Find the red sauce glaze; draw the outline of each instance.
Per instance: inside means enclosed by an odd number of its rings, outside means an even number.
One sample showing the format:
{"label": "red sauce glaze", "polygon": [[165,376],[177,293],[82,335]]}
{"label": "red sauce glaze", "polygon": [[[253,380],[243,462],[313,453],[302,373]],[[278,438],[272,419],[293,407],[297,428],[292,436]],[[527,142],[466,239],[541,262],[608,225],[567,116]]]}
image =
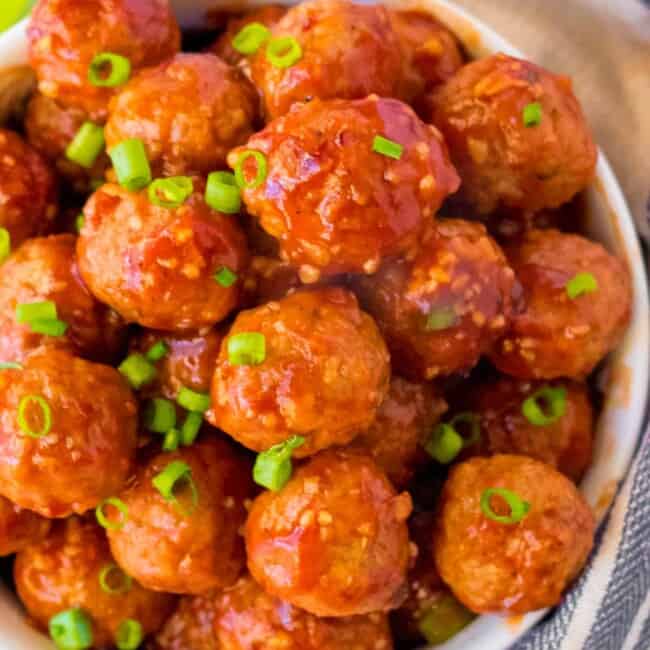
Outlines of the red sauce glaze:
{"label": "red sauce glaze", "polygon": [[0,556],[6,556],[19,552],[33,543],[39,541],[49,533],[51,521],[29,510],[23,509],[17,506],[4,497],[0,497]]}

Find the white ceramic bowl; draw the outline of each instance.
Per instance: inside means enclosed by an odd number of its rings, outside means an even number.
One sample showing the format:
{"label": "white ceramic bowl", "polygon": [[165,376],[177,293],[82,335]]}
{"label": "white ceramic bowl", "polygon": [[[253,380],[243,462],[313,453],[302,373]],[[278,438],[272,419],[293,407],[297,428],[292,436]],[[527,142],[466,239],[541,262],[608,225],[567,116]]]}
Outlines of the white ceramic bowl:
{"label": "white ceramic bowl", "polygon": [[[648,392],[648,362],[650,347],[648,325],[648,282],[633,221],[618,183],[604,154],[600,152],[596,180],[587,192],[588,215],[587,224],[588,234],[626,261],[631,271],[634,296],[632,318],[630,327],[620,347],[611,357],[603,381],[606,391],[605,403],[597,425],[594,461],[580,488],[602,522],[620,482],[624,477],[637,447]],[[477,58],[499,51],[525,58],[525,54],[514,48],[491,29],[446,0],[382,0],[385,5],[423,9],[436,15],[456,33],[471,56]],[[437,647],[443,650],[504,650],[522,635],[544,615],[541,611],[526,616],[506,619],[494,616],[483,616],[446,644]],[[5,650],[52,650],[53,644],[26,624],[21,608],[11,594],[0,590],[0,649]],[[268,0],[240,0],[220,2],[216,0],[172,0],[182,26],[202,25],[207,11],[216,7],[240,9],[268,4]],[[26,63],[26,23],[22,22],[0,38],[0,68]],[[290,0],[272,0],[284,4],[296,4]]]}

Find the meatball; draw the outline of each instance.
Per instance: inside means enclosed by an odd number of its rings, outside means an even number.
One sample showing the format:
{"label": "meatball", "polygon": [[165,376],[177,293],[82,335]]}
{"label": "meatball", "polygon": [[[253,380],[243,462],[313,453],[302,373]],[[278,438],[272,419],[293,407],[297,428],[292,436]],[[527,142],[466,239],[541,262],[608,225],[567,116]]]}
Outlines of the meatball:
{"label": "meatball", "polygon": [[402,258],[389,261],[374,276],[358,278],[356,285],[361,305],[375,317],[391,351],[393,367],[400,373],[416,381],[469,370],[477,363],[481,355],[488,351],[505,331],[514,307],[515,277],[503,253],[480,223],[449,219],[431,224],[422,238],[420,250],[413,259]]}
{"label": "meatball", "polygon": [[[379,406],[387,393],[390,373],[388,352],[372,319],[360,310],[353,295],[343,289],[332,288],[295,293],[281,300],[239,314],[222,345],[212,384],[212,408],[207,415],[210,422],[252,450],[263,451],[293,435],[303,436],[306,442],[294,452],[297,457],[304,457],[328,446],[345,444],[372,424]],[[265,359],[256,365],[247,365],[229,353],[230,342],[250,333],[261,335],[265,343]]]}
{"label": "meatball", "polygon": [[105,132],[108,151],[122,141],[132,138],[142,139],[154,175],[206,174],[224,166],[228,151],[233,147],[244,142],[253,131],[252,123],[256,113],[258,100],[255,90],[242,74],[213,55],[207,54],[180,54],[156,67],[144,70],[134,77],[111,103]]}
{"label": "meatball", "polygon": [[263,305],[271,301],[278,300],[284,297],[290,292],[302,286],[297,270],[289,264],[273,257],[259,256],[253,256],[251,262],[245,282],[245,303],[254,306]]}
{"label": "meatball", "polygon": [[101,121],[105,120],[108,103],[117,88],[95,86],[88,79],[88,69],[96,54],[107,52],[121,55],[129,59],[132,69],[153,65],[176,53],[180,46],[180,33],[168,0],[85,0],[82,4],[77,0],[40,0],[34,9],[28,31],[30,62],[36,73],[40,92],[66,106],[81,109],[94,120]]}
{"label": "meatball", "polygon": [[131,472],[136,448],[137,408],[136,402],[125,380],[115,369],[76,358],[62,349],[38,349],[27,358],[20,369],[3,370],[0,374],[0,493],[14,503],[50,518],[84,513],[120,490]]}
{"label": "meatball", "polygon": [[214,627],[217,603],[217,597],[209,594],[204,596],[185,596],[180,598],[178,607],[161,629],[151,644],[147,646],[147,650],[224,650],[218,641]]}
{"label": "meatball", "polygon": [[302,56],[290,67],[278,66],[269,58],[267,47],[261,48],[252,62],[252,78],[262,94],[265,111],[268,118],[273,119],[285,114],[294,103],[318,99],[360,99],[374,93],[385,96],[394,96],[401,72],[401,59],[398,39],[392,27],[387,9],[380,5],[363,6],[346,0],[312,0],[293,7],[272,28],[272,38],[292,38],[298,43]]}
{"label": "meatball", "polygon": [[577,235],[565,234],[555,230],[530,230],[520,242],[507,248],[506,254],[523,288],[526,309],[515,316],[509,329],[490,354],[491,361],[504,373],[523,378],[586,377],[600,360],[620,342],[630,320],[632,295],[628,269],[622,261],[608,253],[601,245]]}
{"label": "meatball", "polygon": [[177,335],[150,331],[141,333],[133,342],[132,348],[136,352],[145,353],[155,345],[161,342],[165,344],[168,350],[164,357],[155,363],[157,371],[155,380],[146,386],[145,393],[151,395],[161,395],[170,400],[175,400],[182,386],[201,393],[209,393],[215,366],[223,336],[217,331],[212,329],[204,333],[190,333]]}
{"label": "meatball", "polygon": [[248,255],[244,235],[233,217],[214,211],[205,203],[199,181],[195,179],[195,191],[181,207],[171,209],[151,204],[146,190],[134,193],[116,185],[106,184],[94,194],[84,208],[85,222],[76,247],[81,275],[94,295],[111,306],[129,322],[136,322],[148,328],[176,331],[194,330],[210,326],[224,318],[237,306],[241,292],[241,281],[225,287],[214,276],[225,267],[236,275],[246,266]]}
{"label": "meatball", "polygon": [[[564,589],[579,573],[586,561],[593,544],[595,521],[589,506],[571,481],[551,467],[534,459],[513,455],[497,455],[490,458],[475,458],[455,466],[451,471],[441,495],[434,541],[434,557],[441,576],[461,602],[476,613],[499,613],[518,614],[557,605]],[[529,510],[518,523],[503,523],[488,517],[482,509],[486,491],[494,488],[508,491],[529,504]],[[493,515],[515,519],[502,496],[493,496],[489,504]]]}
{"label": "meatball", "polygon": [[377,411],[376,419],[367,431],[359,435],[352,443],[353,447],[365,450],[375,461],[395,486],[400,487],[406,486],[419,467],[427,463],[429,458],[420,445],[426,441],[437,422],[446,409],[446,403],[431,384],[411,383],[399,377],[392,377],[388,394]]}
{"label": "meatball", "polygon": [[[481,435],[477,444],[466,449],[473,454],[487,455],[498,454],[515,454],[533,457],[552,466],[577,483],[592,461],[593,413],[586,386],[578,382],[563,381],[550,384],[526,381],[503,377],[496,381],[486,382],[472,390],[472,403],[480,417]],[[542,413],[546,414],[544,407],[548,408],[548,397],[563,395],[564,412],[545,424],[534,424],[522,412],[523,403],[530,398],[542,407]]]}
{"label": "meatball", "polygon": [[[244,500],[250,496],[252,485],[251,468],[226,442],[214,436],[201,438],[195,445],[170,453],[159,453],[140,467],[132,483],[119,496],[128,509],[128,518],[121,528],[109,529],[108,534],[113,555],[122,568],[149,589],[182,594],[202,594],[209,590],[228,586],[235,581],[244,564],[243,544],[239,531],[245,520]],[[151,482],[173,463],[186,465],[192,478],[180,482],[168,500]]]}
{"label": "meatball", "polygon": [[[458,188],[458,177],[448,160],[446,148],[438,132],[420,121],[410,107],[396,100],[373,97],[357,101],[336,100],[325,102],[315,100],[292,111],[252,137],[246,146],[234,150],[228,157],[229,165],[236,167],[244,153],[253,150],[266,156],[268,173],[264,183],[244,188],[242,195],[249,212],[258,218],[263,228],[279,241],[282,257],[299,267],[302,282],[315,282],[323,274],[329,275],[345,272],[375,273],[382,257],[403,253],[416,246],[425,224],[437,210],[446,196]],[[373,151],[375,140],[380,135],[404,147],[399,159]],[[244,174],[250,174],[254,158],[250,155],[244,163]]]}
{"label": "meatball", "polygon": [[457,39],[448,29],[429,13],[415,10],[390,10],[389,14],[394,29],[399,39],[403,60],[403,69],[398,96],[408,103],[417,103],[436,86],[452,77],[464,63]]}
{"label": "meatball", "polygon": [[11,131],[0,128],[0,227],[8,232],[12,248],[16,247],[28,238],[46,233],[51,230],[57,213],[57,194],[55,177],[42,156],[18,135]]}
{"label": "meatball", "polygon": [[[64,234],[29,240],[17,249],[5,263],[0,274],[0,360],[22,361],[29,352],[42,345],[49,346],[66,347],[85,358],[112,361],[120,351],[125,341],[126,329],[122,319],[108,307],[95,299],[80,279],[75,256],[75,244],[76,238],[72,235]],[[68,325],[64,335],[57,337],[49,336],[33,331],[30,325],[17,322],[15,312],[18,304],[52,301],[56,304],[58,318]]]}
{"label": "meatball", "polygon": [[221,650],[257,650],[261,648],[281,648],[285,650],[338,650],[343,649],[366,650],[391,650],[393,645],[386,615],[378,612],[369,615],[329,619],[316,617],[264,592],[251,577],[247,576],[240,579],[234,587],[225,591],[218,600],[215,627]]}
{"label": "meatball", "polygon": [[27,141],[54,165],[58,173],[78,192],[82,194],[88,193],[93,184],[101,182],[110,164],[110,160],[106,152],[99,156],[91,169],[87,169],[68,159],[65,152],[71,142],[80,128],[88,118],[83,109],[63,107],[54,100],[36,91],[32,96],[28,104],[24,123]]}
{"label": "meatball", "polygon": [[321,453],[299,468],[279,492],[265,492],[254,501],[245,527],[249,570],[265,591],[317,616],[350,616],[390,609],[400,604],[405,594],[407,569],[411,552],[406,521],[411,511],[411,499],[408,493],[397,494],[382,471],[368,456],[330,450]]}
{"label": "meatball", "polygon": [[597,156],[597,150],[577,99],[572,91],[570,79],[555,75],[534,64],[500,54],[467,64],[432,96],[432,121],[442,131],[463,182],[461,190],[464,199],[480,213],[487,214],[499,207],[513,208],[531,211],[561,206],[589,184],[594,176]]}
{"label": "meatball", "polygon": [[47,535],[50,529],[51,521],[29,510],[22,509],[3,497],[0,497],[0,556],[6,556],[20,551],[31,544],[40,540]]}
{"label": "meatball", "polygon": [[[33,544],[18,554],[14,568],[14,575],[18,593],[30,616],[45,631],[51,617],[72,607],[81,608],[92,621],[93,648],[112,648],[119,625],[127,619],[137,620],[142,626],[145,635],[155,632],[174,608],[175,597],[167,594],[160,594],[147,590],[120,572],[112,558],[104,531],[92,520],[73,517],[65,521],[57,522],[48,537],[39,543]],[[113,593],[104,590],[100,581],[103,577]]]}

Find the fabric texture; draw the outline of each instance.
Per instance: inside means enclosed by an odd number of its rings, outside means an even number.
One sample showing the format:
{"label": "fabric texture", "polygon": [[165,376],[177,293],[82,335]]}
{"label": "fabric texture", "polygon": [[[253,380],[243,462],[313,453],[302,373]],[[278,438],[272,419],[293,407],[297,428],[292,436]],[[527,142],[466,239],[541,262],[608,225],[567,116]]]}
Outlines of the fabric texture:
{"label": "fabric texture", "polygon": [[[650,0],[454,0],[491,26],[533,60],[553,70],[571,75],[597,139],[615,169],[647,248],[650,234]],[[650,430],[646,421],[645,432],[637,458],[630,470],[598,539],[591,563],[560,606],[524,637],[512,650],[650,650]]]}

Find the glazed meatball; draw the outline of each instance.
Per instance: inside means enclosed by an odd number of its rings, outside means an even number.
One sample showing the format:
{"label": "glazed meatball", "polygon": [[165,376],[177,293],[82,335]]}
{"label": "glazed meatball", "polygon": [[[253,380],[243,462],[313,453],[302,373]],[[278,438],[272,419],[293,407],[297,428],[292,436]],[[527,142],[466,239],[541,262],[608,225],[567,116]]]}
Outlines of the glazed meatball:
{"label": "glazed meatball", "polygon": [[[263,451],[293,435],[305,437],[305,443],[294,452],[301,458],[329,446],[345,444],[371,425],[388,389],[390,368],[387,350],[372,319],[360,310],[353,295],[343,289],[332,288],[295,293],[281,300],[239,314],[222,345],[212,384],[212,409],[207,413],[209,421],[252,450]],[[266,356],[258,365],[248,365],[229,353],[231,342],[251,333],[263,336]]]}
{"label": "glazed meatball", "polygon": [[[144,635],[155,632],[174,608],[174,596],[147,591],[135,581],[128,578],[117,568],[111,555],[104,531],[92,520],[73,517],[65,521],[57,522],[48,537],[39,543],[34,544],[18,554],[14,568],[14,575],[18,593],[30,616],[42,629],[47,630],[49,619],[58,613],[74,607],[81,608],[92,622],[93,648],[112,648],[119,625],[127,619],[137,620],[142,626]],[[114,593],[103,591],[99,576],[103,577]]]}
{"label": "glazed meatball", "polygon": [[278,492],[265,492],[254,501],[245,527],[249,570],[265,591],[317,616],[350,616],[390,609],[400,604],[405,595],[406,575],[411,550],[406,522],[411,510],[411,498],[407,493],[397,494],[382,471],[369,457],[330,450],[317,455],[297,470],[287,484]]}
{"label": "glazed meatball", "polygon": [[[548,465],[527,457],[512,455],[497,455],[490,458],[476,458],[457,465],[451,471],[441,496],[434,542],[434,557],[441,576],[461,602],[476,613],[499,613],[518,614],[557,605],[564,589],[579,573],[586,561],[593,544],[595,521],[589,506],[571,481]],[[494,488],[507,490],[529,504],[529,511],[516,523],[503,523],[488,517],[483,511],[481,503],[486,490]],[[493,496],[489,505],[494,516],[513,518],[503,497]]]}
{"label": "glazed meatball", "polygon": [[[120,352],[125,341],[125,325],[120,317],[109,308],[95,299],[80,279],[75,256],[75,236],[65,234],[29,240],[17,249],[5,263],[0,274],[0,360],[22,361],[31,350],[43,345],[48,346],[66,347],[80,355],[91,359],[111,361]],[[58,318],[67,324],[67,329],[61,337],[47,336],[31,330],[31,325],[19,323],[16,318],[16,306],[34,302],[50,301],[56,304]]]}
{"label": "glazed meatball", "polygon": [[24,122],[27,141],[54,165],[59,175],[69,182],[76,191],[83,194],[88,192],[93,185],[102,181],[105,173],[110,165],[110,160],[106,152],[99,156],[91,169],[87,169],[68,159],[65,153],[68,146],[88,117],[82,109],[61,106],[54,100],[36,91],[32,96],[28,104]]}
{"label": "glazed meatball", "polygon": [[266,47],[260,49],[252,62],[253,80],[261,92],[267,118],[273,119],[286,114],[294,103],[318,99],[360,99],[374,93],[385,96],[394,96],[401,72],[401,61],[398,38],[393,29],[387,10],[381,5],[364,6],[344,0],[312,0],[294,6],[272,28],[272,38],[294,38],[300,47],[301,56],[293,65],[278,67],[269,58]]}
{"label": "glazed meatball", "polygon": [[137,138],[143,141],[153,174],[169,176],[192,174],[206,174],[224,166],[228,151],[233,147],[244,142],[253,131],[252,122],[255,116],[258,99],[254,89],[242,74],[213,55],[209,54],[180,54],[154,68],[146,69],[134,77],[111,103],[105,133],[108,150],[126,139]]}
{"label": "glazed meatball", "polygon": [[507,248],[506,253],[523,289],[526,309],[514,317],[510,328],[490,355],[491,361],[504,373],[523,378],[586,377],[600,360],[620,342],[630,320],[632,295],[628,269],[622,261],[608,253],[601,245],[577,235],[565,234],[555,230],[532,230],[518,243]]}
{"label": "glazed meatball", "polygon": [[446,404],[431,384],[412,383],[396,376],[391,379],[389,392],[379,408],[375,420],[368,430],[357,437],[352,444],[354,448],[363,449],[371,456],[396,487],[405,487],[419,467],[427,463],[429,458],[421,446],[427,439],[442,414],[446,409]]}
{"label": "glazed meatball", "polygon": [[165,344],[167,351],[163,358],[155,362],[157,372],[155,380],[144,388],[147,395],[160,395],[174,401],[183,386],[200,393],[209,393],[215,366],[223,336],[213,328],[204,333],[190,333],[177,335],[150,331],[141,333],[133,342],[132,350],[144,354],[155,345],[161,342]]}
{"label": "glazed meatball", "polygon": [[238,303],[241,291],[241,281],[225,287],[214,278],[215,274],[225,268],[237,275],[245,266],[248,258],[244,235],[233,217],[214,211],[205,203],[200,182],[195,179],[195,191],[181,207],[171,209],[151,204],[146,190],[134,193],[116,185],[106,184],[94,194],[84,208],[85,222],[76,248],[82,277],[95,296],[112,307],[129,322],[136,322],[148,328],[175,331],[194,330],[210,326],[224,318]]}
{"label": "glazed meatball", "polygon": [[15,133],[4,129],[0,129],[0,227],[8,232],[12,248],[15,248],[28,238],[39,235],[45,234],[51,230],[57,213],[57,194],[55,177],[42,156]]}
{"label": "glazed meatball", "polygon": [[448,29],[429,13],[415,10],[394,11],[390,10],[389,14],[394,29],[399,39],[403,60],[403,69],[398,96],[408,103],[417,103],[436,86],[452,77],[464,63],[457,39]]}
{"label": "glazed meatball", "polygon": [[393,367],[400,373],[416,381],[469,370],[477,363],[481,355],[488,351],[505,331],[513,310],[513,297],[515,290],[515,277],[503,253],[480,223],[449,219],[431,224],[422,239],[419,253],[411,260],[404,258],[388,261],[375,276],[359,278],[356,284],[361,303],[376,319],[391,352]]}
{"label": "glazed meatball", "polygon": [[185,596],[180,599],[177,608],[158,633],[152,643],[146,646],[148,650],[224,650],[218,641],[214,626],[216,614],[217,596],[207,595],[205,596]]}
{"label": "glazed meatball", "polygon": [[249,575],[240,579],[235,586],[225,591],[218,600],[215,624],[220,650],[257,650],[261,648],[281,648],[285,650],[338,650],[343,649],[366,650],[391,650],[393,646],[386,615],[378,612],[367,615],[339,618],[320,618],[294,607],[290,604],[264,592]]}
{"label": "glazed meatball", "polygon": [[[435,213],[446,196],[458,188],[458,177],[448,160],[446,148],[438,132],[420,121],[410,107],[396,100],[373,97],[357,101],[336,100],[325,102],[315,100],[292,111],[252,137],[245,147],[233,150],[227,159],[234,168],[244,153],[252,149],[266,156],[268,174],[262,184],[244,189],[242,193],[248,211],[257,218],[268,233],[279,240],[282,257],[299,267],[302,282],[315,282],[320,276],[346,272],[375,273],[382,257],[403,253],[416,246],[425,224]],[[398,160],[372,150],[376,136],[384,137],[404,147]],[[250,155],[244,162],[244,177],[251,174],[254,158]]]}
{"label": "glazed meatball", "polygon": [[[591,462],[593,434],[593,411],[586,386],[578,382],[563,381],[550,383],[525,381],[503,377],[496,381],[487,382],[472,390],[472,403],[480,417],[481,435],[477,444],[467,448],[468,453],[484,455],[501,454],[515,454],[533,457],[554,467],[577,483]],[[542,408],[542,415],[549,418],[549,422],[531,422],[522,410],[524,402],[531,399]],[[564,405],[561,413],[553,414],[548,403],[549,397],[557,399]]]}
{"label": "glazed meatball", "polygon": [[104,121],[109,99],[114,95],[116,88],[95,86],[88,79],[88,69],[96,54],[108,52],[129,58],[132,69],[153,65],[176,53],[180,46],[180,32],[167,0],[85,0],[82,4],[77,0],[40,0],[34,9],[28,31],[30,62],[36,73],[40,92],[66,106],[81,109],[94,120]]}
{"label": "glazed meatball", "polygon": [[31,544],[40,540],[47,535],[50,529],[51,521],[29,510],[22,509],[3,497],[0,497],[0,556],[7,556],[22,550]]}
{"label": "glazed meatball", "polygon": [[[132,483],[119,496],[128,509],[128,518],[121,528],[108,530],[111,549],[120,566],[148,589],[182,594],[198,594],[233,584],[244,565],[243,543],[239,531],[246,517],[243,501],[250,496],[252,484],[251,468],[226,442],[214,436],[206,437],[193,445],[171,453],[160,453],[140,467]],[[167,500],[151,482],[174,462],[186,464],[192,479],[183,481]]]}
{"label": "glazed meatball", "polygon": [[64,350],[40,349],[31,354],[20,369],[4,370],[0,375],[0,493],[16,504],[50,518],[85,512],[121,490],[132,469],[136,446],[137,404],[125,380],[115,369],[76,358]]}
{"label": "glazed meatball", "polygon": [[500,206],[531,211],[560,206],[588,185],[594,177],[597,153],[591,134],[568,78],[555,75],[534,64],[499,54],[466,65],[432,96],[432,121],[442,132],[463,181],[461,194],[479,213],[488,214]]}

